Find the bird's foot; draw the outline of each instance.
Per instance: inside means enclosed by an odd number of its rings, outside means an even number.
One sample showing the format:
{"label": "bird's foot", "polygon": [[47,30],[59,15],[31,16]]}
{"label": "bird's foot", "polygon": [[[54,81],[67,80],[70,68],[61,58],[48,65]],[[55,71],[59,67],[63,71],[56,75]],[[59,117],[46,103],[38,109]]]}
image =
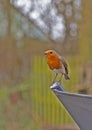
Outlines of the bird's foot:
{"label": "bird's foot", "polygon": [[57,81],[60,83],[61,84],[62,83],[61,79]]}

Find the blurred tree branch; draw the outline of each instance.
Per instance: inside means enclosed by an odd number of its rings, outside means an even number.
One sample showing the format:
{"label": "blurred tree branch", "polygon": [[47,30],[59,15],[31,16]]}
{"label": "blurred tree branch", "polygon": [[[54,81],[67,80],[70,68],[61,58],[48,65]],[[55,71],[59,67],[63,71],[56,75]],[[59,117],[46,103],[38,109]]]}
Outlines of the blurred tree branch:
{"label": "blurred tree branch", "polygon": [[26,14],[22,13],[20,9],[12,5],[11,6],[12,8],[18,12],[24,17],[26,17],[27,21],[34,26],[43,34],[44,34],[48,41],[49,42],[57,43],[52,39],[51,38],[49,35],[45,34],[43,30],[38,26],[37,27],[37,23],[36,25],[33,20],[31,20],[27,14],[25,15]]}

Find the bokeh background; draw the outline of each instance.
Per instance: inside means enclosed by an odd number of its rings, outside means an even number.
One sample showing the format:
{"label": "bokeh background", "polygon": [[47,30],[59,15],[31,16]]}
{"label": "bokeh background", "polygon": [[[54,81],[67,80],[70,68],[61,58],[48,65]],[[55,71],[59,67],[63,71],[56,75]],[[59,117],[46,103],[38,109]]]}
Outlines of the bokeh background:
{"label": "bokeh background", "polygon": [[78,128],[73,120],[66,111],[63,106],[59,102],[51,91],[50,88],[51,83],[54,76],[54,73],[50,71],[46,63],[46,59],[44,55],[44,51],[48,49],[53,49],[55,50],[65,57],[68,62],[69,66],[70,81],[66,81],[63,79],[62,83],[66,91],[75,93],[79,93],[92,94],[92,12],[92,0],[85,1],[87,0],[0,0],[0,129],[3,130],[73,130],[77,130]]}

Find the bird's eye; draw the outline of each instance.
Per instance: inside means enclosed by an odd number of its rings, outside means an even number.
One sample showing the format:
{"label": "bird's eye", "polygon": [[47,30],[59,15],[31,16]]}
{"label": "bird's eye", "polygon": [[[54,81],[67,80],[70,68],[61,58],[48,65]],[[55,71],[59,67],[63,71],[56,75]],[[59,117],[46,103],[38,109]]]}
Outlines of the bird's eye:
{"label": "bird's eye", "polygon": [[52,52],[51,50],[50,54],[54,53]]}

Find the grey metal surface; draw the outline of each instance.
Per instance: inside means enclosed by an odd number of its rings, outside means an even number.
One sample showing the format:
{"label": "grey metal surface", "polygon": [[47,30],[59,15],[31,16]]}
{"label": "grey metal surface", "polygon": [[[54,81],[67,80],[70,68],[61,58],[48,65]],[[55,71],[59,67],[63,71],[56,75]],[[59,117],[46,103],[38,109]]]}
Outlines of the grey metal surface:
{"label": "grey metal surface", "polygon": [[92,130],[92,96],[81,94],[77,94],[71,93],[64,91],[63,87],[60,85],[61,84],[57,82],[55,83],[50,87],[51,89],[58,98],[60,101],[64,106],[69,113],[75,121],[81,130]]}

